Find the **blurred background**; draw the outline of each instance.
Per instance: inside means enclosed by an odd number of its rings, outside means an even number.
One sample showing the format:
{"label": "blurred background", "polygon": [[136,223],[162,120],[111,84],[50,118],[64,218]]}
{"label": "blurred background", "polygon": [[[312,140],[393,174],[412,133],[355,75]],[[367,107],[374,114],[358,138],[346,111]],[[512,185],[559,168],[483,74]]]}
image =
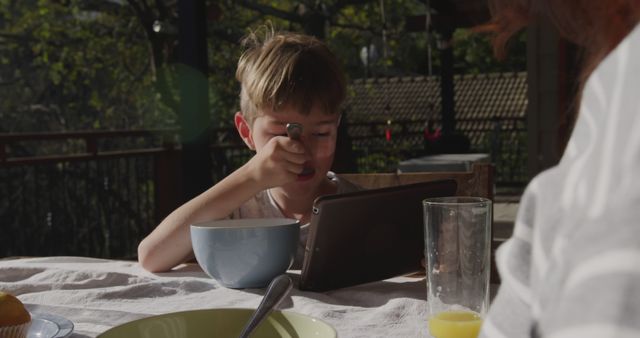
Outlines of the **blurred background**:
{"label": "blurred background", "polygon": [[252,156],[237,136],[232,117],[238,109],[239,86],[234,77],[242,36],[268,22],[280,29],[306,33],[325,41],[342,62],[349,81],[334,170],[338,172],[395,172],[402,161],[437,154],[484,154],[495,166],[496,200],[516,201],[532,176],[559,161],[573,121],[574,94],[579,51],[543,24],[522,31],[510,42],[507,60],[496,61],[488,37],[471,31],[474,26],[489,21],[489,9],[483,0],[325,0],[274,1],[190,0],[0,0],[0,256],[76,255],[115,258],[135,258],[137,244],[169,211],[226,176]]}

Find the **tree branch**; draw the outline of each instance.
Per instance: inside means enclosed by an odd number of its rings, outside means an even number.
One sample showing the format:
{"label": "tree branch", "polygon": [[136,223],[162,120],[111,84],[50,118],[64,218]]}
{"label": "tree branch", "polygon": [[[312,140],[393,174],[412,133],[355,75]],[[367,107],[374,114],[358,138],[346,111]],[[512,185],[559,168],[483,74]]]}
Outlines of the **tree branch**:
{"label": "tree branch", "polygon": [[227,42],[234,44],[238,44],[244,33],[235,29],[231,30],[223,28],[208,28],[208,35],[213,36]]}
{"label": "tree branch", "polygon": [[164,68],[158,70],[157,74],[156,89],[159,94],[160,92],[160,97],[163,103],[170,109],[177,114],[179,114],[180,108],[180,104],[173,94],[173,92],[169,75],[168,69]]}
{"label": "tree branch", "polygon": [[36,41],[36,39],[28,35],[21,34],[5,33],[0,32],[0,38],[1,38],[23,42]]}
{"label": "tree branch", "polygon": [[110,13],[114,14],[118,12],[119,10],[123,8],[122,4],[114,1],[94,0],[85,0],[81,2],[80,7],[82,10],[102,12]]}
{"label": "tree branch", "polygon": [[362,5],[376,1],[374,0],[340,0],[336,2],[332,5],[333,6],[328,7],[329,13],[334,14],[338,12],[344,8],[348,6],[355,5]]}
{"label": "tree branch", "polygon": [[146,0],[140,0],[142,4],[143,10],[147,13],[152,13],[152,9],[150,5],[148,4]]}
{"label": "tree branch", "polygon": [[269,15],[293,22],[301,23],[303,21],[301,17],[290,12],[285,11],[269,6],[267,6],[252,2],[250,1],[243,0],[235,2],[245,8],[259,12],[266,15]]}
{"label": "tree branch", "polygon": [[15,78],[7,81],[4,81],[0,82],[0,87],[5,86],[11,86],[13,85],[19,81],[20,80]]}
{"label": "tree branch", "polygon": [[139,72],[135,72],[129,65],[124,58],[121,58],[121,62],[123,66],[129,75],[130,75],[134,78],[130,81],[132,82],[136,82],[140,80],[144,75],[144,74],[148,72],[150,68],[150,60],[147,60],[147,61],[144,66]]}
{"label": "tree branch", "polygon": [[348,29],[352,29],[360,31],[367,31],[372,33],[375,35],[380,35],[381,31],[377,30],[372,27],[367,27],[354,24],[342,24],[332,21],[331,24],[334,27],[336,27]]}
{"label": "tree branch", "polygon": [[158,0],[156,0],[155,3],[160,17],[159,18],[160,20],[164,20],[169,18],[169,13],[164,1]]}
{"label": "tree branch", "polygon": [[133,10],[136,15],[143,25],[144,25],[144,20],[143,22],[144,14],[144,13],[142,9],[137,3],[135,0],[127,0],[128,3]]}

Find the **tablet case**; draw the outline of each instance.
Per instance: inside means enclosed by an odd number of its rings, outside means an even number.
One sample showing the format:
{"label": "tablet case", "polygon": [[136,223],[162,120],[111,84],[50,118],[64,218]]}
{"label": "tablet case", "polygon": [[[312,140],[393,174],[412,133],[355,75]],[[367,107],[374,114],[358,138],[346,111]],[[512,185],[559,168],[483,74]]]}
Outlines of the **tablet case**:
{"label": "tablet case", "polygon": [[425,198],[451,196],[455,195],[457,187],[455,180],[441,180],[339,194],[321,196],[315,200],[309,230],[299,286],[300,290],[325,291],[385,279],[417,271],[423,269],[420,262],[424,256],[423,213],[422,202]]}

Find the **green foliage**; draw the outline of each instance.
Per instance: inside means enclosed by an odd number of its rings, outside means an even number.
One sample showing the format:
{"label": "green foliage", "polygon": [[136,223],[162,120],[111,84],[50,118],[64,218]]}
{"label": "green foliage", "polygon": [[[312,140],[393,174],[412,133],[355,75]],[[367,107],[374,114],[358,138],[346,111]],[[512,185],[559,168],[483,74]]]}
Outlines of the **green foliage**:
{"label": "green foliage", "polygon": [[[153,20],[160,20],[176,27],[178,18],[175,3],[160,1],[130,0],[126,1],[50,0],[0,0],[0,132],[106,129],[128,129],[178,127],[177,35],[169,32],[157,34],[149,29]],[[238,84],[235,79],[235,67],[241,51],[238,41],[243,34],[268,22],[281,29],[324,35],[324,39],[342,62],[349,79],[373,76],[427,74],[427,47],[431,47],[434,73],[438,73],[439,57],[436,45],[437,33],[428,42],[426,32],[410,33],[405,28],[406,17],[427,12],[423,2],[416,0],[385,1],[384,13],[378,0],[347,2],[335,0],[227,1],[207,1],[210,114],[212,127],[232,125],[231,115],[237,111]],[[494,61],[486,38],[459,29],[454,36],[455,72],[462,73],[523,69],[524,60],[524,39],[521,35],[512,50],[513,62],[501,64]],[[362,47],[374,45],[378,55],[365,67],[360,56]],[[319,14],[326,21],[323,29],[309,25],[310,19]]]}
{"label": "green foliage", "polygon": [[174,114],[160,103],[154,91],[150,89],[154,75],[149,64],[148,46],[136,20],[124,6],[116,11],[90,11],[81,9],[79,0],[67,1],[65,5],[57,1],[39,0],[39,1],[9,2],[0,13],[3,33],[16,37],[2,41],[0,55],[13,67],[13,75],[10,68],[2,67],[2,79],[11,81],[11,85],[0,86],[2,120],[2,131],[82,130],[95,128],[124,129],[152,128],[161,126]]}
{"label": "green foliage", "polygon": [[523,182],[527,182],[529,178],[527,172],[527,133],[524,125],[525,121],[518,121],[518,126],[513,130],[509,130],[505,128],[501,128],[485,132],[481,142],[475,147],[474,151],[491,154],[493,163],[496,169],[495,176],[495,180],[502,185],[522,186]]}
{"label": "green foliage", "polygon": [[480,34],[473,33],[468,29],[459,29],[454,32],[454,59],[456,62],[455,67],[459,73],[470,74],[474,74],[496,72],[503,72],[524,71],[526,66],[526,33],[523,31],[514,38],[511,44],[510,57],[502,62],[497,62],[493,55],[493,51],[489,40],[489,36]]}

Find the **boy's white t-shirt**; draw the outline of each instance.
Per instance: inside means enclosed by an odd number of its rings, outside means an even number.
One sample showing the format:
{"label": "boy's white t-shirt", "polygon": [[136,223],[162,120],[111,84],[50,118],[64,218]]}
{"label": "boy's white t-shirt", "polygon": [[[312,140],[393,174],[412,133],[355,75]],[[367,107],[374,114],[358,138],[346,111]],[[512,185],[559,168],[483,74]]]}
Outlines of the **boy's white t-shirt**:
{"label": "boy's white t-shirt", "polygon": [[[285,217],[277,204],[269,192],[269,190],[265,190],[260,192],[244,203],[229,216],[233,219],[258,218],[280,218]],[[308,234],[308,229],[309,223],[302,225],[300,231],[300,238],[297,252],[295,260],[292,269],[299,269],[302,264],[304,256],[306,242]],[[334,173],[330,171],[327,174],[327,178],[336,184],[338,194],[361,190],[363,189],[346,180],[340,178]]]}

